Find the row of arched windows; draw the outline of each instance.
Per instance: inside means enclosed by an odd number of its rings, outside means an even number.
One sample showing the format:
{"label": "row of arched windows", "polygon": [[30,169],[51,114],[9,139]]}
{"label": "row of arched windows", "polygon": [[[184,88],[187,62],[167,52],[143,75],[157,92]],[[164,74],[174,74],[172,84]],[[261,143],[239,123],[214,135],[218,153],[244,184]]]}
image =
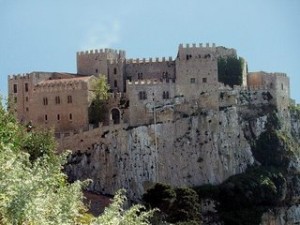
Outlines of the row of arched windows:
{"label": "row of arched windows", "polygon": [[[61,100],[60,96],[55,96],[55,104],[61,104]],[[67,97],[67,102],[68,104],[72,103],[72,97],[73,96],[69,95]],[[44,97],[43,100],[43,105],[48,105],[48,97]]]}

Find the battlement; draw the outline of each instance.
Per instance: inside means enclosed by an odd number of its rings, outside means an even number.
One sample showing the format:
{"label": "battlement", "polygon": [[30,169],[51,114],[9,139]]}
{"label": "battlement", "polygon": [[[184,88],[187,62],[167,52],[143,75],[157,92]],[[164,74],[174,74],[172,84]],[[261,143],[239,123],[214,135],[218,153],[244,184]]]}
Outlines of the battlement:
{"label": "battlement", "polygon": [[171,79],[168,80],[168,81],[165,79],[153,79],[149,80],[149,79],[147,80],[143,80],[131,81],[127,80],[127,85],[131,86],[136,85],[136,86],[141,85],[139,86],[146,85],[161,85],[169,83],[175,83],[175,81]]}
{"label": "battlement", "polygon": [[160,57],[153,58],[151,57],[146,59],[146,58],[129,59],[126,60],[126,63],[129,64],[135,64],[150,63],[167,62],[172,62],[174,61],[172,57],[171,56],[167,58],[166,57],[158,58]]}
{"label": "battlement", "polygon": [[195,43],[191,44],[184,44],[186,45],[181,44],[179,45],[179,49],[187,48],[185,49],[192,48],[216,48],[216,44],[214,43],[211,44],[211,45],[208,43],[207,43],[204,45],[203,43],[199,43],[198,45]]}
{"label": "battlement", "polygon": [[77,56],[82,56],[95,55],[109,53],[124,55],[125,55],[126,52],[122,50],[109,49],[107,48],[105,49],[99,49],[89,50],[77,52]]}
{"label": "battlement", "polygon": [[8,76],[10,80],[25,79],[29,79],[29,76],[32,74],[28,73],[21,73],[19,74],[13,74]]}

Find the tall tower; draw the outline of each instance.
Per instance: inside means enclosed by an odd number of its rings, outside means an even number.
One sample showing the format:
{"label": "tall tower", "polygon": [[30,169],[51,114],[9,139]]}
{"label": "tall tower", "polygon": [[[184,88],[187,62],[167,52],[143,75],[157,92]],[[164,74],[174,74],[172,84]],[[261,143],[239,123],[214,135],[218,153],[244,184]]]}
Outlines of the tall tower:
{"label": "tall tower", "polygon": [[94,50],[83,52],[77,52],[77,73],[80,75],[93,75],[97,76],[101,75],[105,75],[112,90],[115,91],[119,91],[123,92],[125,87],[124,86],[124,67],[123,67],[125,59],[125,55],[126,55],[125,51],[109,49]]}

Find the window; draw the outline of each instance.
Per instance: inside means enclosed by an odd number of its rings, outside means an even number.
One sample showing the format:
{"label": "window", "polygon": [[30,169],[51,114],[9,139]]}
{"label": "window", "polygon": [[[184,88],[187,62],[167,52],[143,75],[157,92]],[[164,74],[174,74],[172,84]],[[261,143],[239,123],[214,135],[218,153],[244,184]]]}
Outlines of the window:
{"label": "window", "polygon": [[114,87],[117,88],[118,87],[117,82],[117,80],[114,80]]}
{"label": "window", "polygon": [[190,83],[195,83],[196,79],[195,78],[191,78],[190,81]]}
{"label": "window", "polygon": [[60,114],[57,114],[57,120],[60,121]]}
{"label": "window", "polygon": [[14,93],[17,93],[17,84],[15,84],[14,83],[13,88]]}
{"label": "window", "polygon": [[25,83],[25,92],[28,92],[28,83]]}
{"label": "window", "polygon": [[141,80],[143,79],[143,73],[138,73],[138,79]]}
{"label": "window", "polygon": [[57,96],[55,98],[55,104],[60,104],[60,98],[61,97]]}
{"label": "window", "polygon": [[43,98],[43,103],[44,105],[48,105],[48,98],[46,97]]}
{"label": "window", "polygon": [[114,74],[117,74],[117,68],[114,68]]}
{"label": "window", "polygon": [[44,120],[47,121],[48,119],[48,117],[46,113],[44,116]]}
{"label": "window", "polygon": [[147,95],[145,91],[141,91],[140,93],[139,91],[139,98],[140,100],[144,100],[147,99]]}
{"label": "window", "polygon": [[98,73],[98,69],[96,69],[95,72]]}
{"label": "window", "polygon": [[28,106],[27,108],[26,106],[26,112],[30,111],[29,110]]}
{"label": "window", "polygon": [[281,82],[281,90],[283,90],[283,84]]}
{"label": "window", "polygon": [[202,82],[205,83],[207,83],[207,78],[202,78]]}
{"label": "window", "polygon": [[164,91],[163,94],[163,99],[169,99],[169,92],[168,91]]}
{"label": "window", "polygon": [[28,97],[27,95],[25,99],[26,101],[27,103],[28,101]]}
{"label": "window", "polygon": [[69,120],[72,121],[73,117],[72,118],[72,113],[70,113],[69,116]]}
{"label": "window", "polygon": [[67,97],[67,103],[72,103],[72,96],[70,95],[68,96]]}

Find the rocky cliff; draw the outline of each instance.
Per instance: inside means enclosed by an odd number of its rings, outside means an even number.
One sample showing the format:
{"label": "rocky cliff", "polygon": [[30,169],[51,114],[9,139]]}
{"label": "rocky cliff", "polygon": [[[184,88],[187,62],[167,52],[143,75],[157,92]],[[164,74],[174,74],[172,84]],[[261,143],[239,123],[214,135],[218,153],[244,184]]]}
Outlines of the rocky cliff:
{"label": "rocky cliff", "polygon": [[[178,112],[173,122],[154,124],[135,127],[124,126],[120,129],[110,129],[98,135],[92,148],[74,152],[69,158],[68,164],[65,166],[65,170],[71,180],[91,178],[93,182],[88,188],[93,191],[108,194],[114,194],[119,188],[125,188],[132,199],[139,200],[144,192],[155,183],[166,183],[175,187],[198,186],[205,184],[220,184],[233,175],[244,173],[249,166],[260,164],[255,158],[253,152],[253,145],[266,129],[268,119],[274,110],[272,106],[257,107],[239,106],[222,108],[218,111],[210,110],[199,110],[190,115],[183,114]],[[288,163],[288,168],[292,172],[288,179],[289,195],[292,202],[281,207],[277,207],[262,215],[262,225],[272,225],[294,224],[295,221],[300,222],[299,209],[297,205],[300,187],[296,174],[300,171],[298,154],[293,154]],[[290,133],[297,140],[300,136],[300,121],[299,110],[279,114],[285,131]]]}
{"label": "rocky cliff", "polygon": [[172,122],[145,126],[107,131],[95,141],[96,143],[91,150],[84,149],[72,155],[66,168],[67,173],[71,179],[83,179],[90,178],[94,181],[90,188],[91,190],[109,194],[113,194],[117,189],[126,188],[130,197],[138,200],[150,184],[159,182],[166,183],[179,187],[184,186],[194,186],[208,183],[213,184],[219,184],[232,175],[244,172],[249,165],[253,164],[254,160],[251,150],[251,140],[256,138],[264,129],[267,117],[267,110],[263,114],[261,109],[251,109],[250,115],[248,108],[244,109],[240,107],[229,107],[219,111],[207,110],[200,110],[192,115],[184,115]]}

